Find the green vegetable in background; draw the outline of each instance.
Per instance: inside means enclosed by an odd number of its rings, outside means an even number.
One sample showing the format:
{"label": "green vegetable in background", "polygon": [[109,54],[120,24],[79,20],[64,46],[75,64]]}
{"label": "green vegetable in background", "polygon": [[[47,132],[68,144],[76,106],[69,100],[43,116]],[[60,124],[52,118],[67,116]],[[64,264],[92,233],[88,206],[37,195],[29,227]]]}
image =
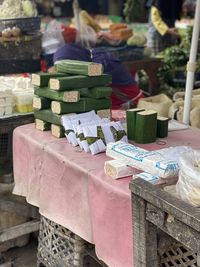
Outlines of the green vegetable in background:
{"label": "green vegetable in background", "polygon": [[126,20],[126,22],[130,23],[131,22],[135,21],[139,18],[140,14],[141,2],[140,0],[126,0],[126,3],[125,3],[123,12]]}
{"label": "green vegetable in background", "polygon": [[35,7],[33,3],[29,0],[23,0],[22,2],[22,6],[25,16],[29,17],[33,17],[37,15],[37,12]]}
{"label": "green vegetable in background", "polygon": [[128,39],[127,42],[128,45],[136,45],[141,46],[145,45],[147,40],[145,35],[144,34],[134,33],[133,36]]}
{"label": "green vegetable in background", "polygon": [[[166,93],[167,95],[171,97],[176,91],[179,91],[184,90],[185,86],[186,74],[186,65],[189,59],[190,50],[191,44],[192,32],[192,28],[190,25],[186,30],[182,31],[181,32],[181,41],[180,45],[173,46],[166,49],[162,52],[161,53],[163,59],[164,65],[160,68],[158,73],[158,77],[160,81],[162,92]],[[198,68],[199,70],[199,64],[197,64],[198,66],[197,70]],[[199,61],[196,62],[199,63]]]}

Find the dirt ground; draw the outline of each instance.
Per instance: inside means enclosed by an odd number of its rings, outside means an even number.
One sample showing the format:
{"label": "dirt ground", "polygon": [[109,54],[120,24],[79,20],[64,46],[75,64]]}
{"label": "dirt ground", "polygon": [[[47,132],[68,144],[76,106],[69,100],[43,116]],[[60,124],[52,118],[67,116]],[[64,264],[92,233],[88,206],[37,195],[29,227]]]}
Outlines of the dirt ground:
{"label": "dirt ground", "polygon": [[[30,243],[27,245],[23,247],[19,248],[15,248],[11,249],[6,252],[2,253],[5,260],[9,262],[11,261],[13,263],[13,267],[36,267],[37,265],[37,240],[35,239],[31,239]],[[0,266],[1,267],[1,264]]]}
{"label": "dirt ground", "polygon": [[[6,252],[2,253],[3,257],[6,262],[12,262],[12,267],[36,267],[37,265],[37,239],[33,238],[31,238],[31,240],[28,245],[25,246],[20,248],[13,248],[9,250]],[[84,262],[83,266],[86,267],[102,267],[102,265],[93,260],[91,257],[88,256],[84,258]],[[0,263],[0,267],[11,267],[10,263],[8,266],[3,264],[2,266]],[[103,265],[104,267],[106,266],[104,265]]]}

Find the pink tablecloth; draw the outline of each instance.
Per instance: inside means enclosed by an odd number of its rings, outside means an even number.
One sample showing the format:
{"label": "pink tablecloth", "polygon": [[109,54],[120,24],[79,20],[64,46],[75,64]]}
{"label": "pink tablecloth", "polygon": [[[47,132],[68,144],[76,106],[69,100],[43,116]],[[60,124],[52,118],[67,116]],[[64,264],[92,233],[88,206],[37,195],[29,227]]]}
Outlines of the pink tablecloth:
{"label": "pink tablecloth", "polygon": [[[108,159],[104,153],[95,156],[82,152],[68,144],[66,139],[57,139],[51,136],[49,132],[44,133],[39,131],[34,128],[34,124],[22,126],[15,129],[13,138],[14,172],[15,183],[14,194],[25,196],[29,203],[39,207],[41,214],[53,221],[62,225],[88,241],[95,244],[97,256],[101,259],[110,267],[133,267],[133,261],[131,207],[131,195],[129,189],[129,184],[131,177],[125,178],[118,180],[113,180],[104,174],[103,168],[105,160]],[[156,144],[150,144],[145,146],[146,149],[157,149],[169,146],[180,145],[189,145],[193,147],[200,148],[200,131],[188,129],[183,131],[171,132],[168,138],[164,140],[166,145]]]}

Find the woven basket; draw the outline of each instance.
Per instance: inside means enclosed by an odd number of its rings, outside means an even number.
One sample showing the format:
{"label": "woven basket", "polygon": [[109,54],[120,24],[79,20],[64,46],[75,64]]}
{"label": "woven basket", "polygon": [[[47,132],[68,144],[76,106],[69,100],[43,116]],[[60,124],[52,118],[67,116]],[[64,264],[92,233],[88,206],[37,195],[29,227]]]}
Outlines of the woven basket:
{"label": "woven basket", "polygon": [[55,223],[44,217],[41,217],[40,229],[38,241],[39,241],[38,246],[38,255],[37,253],[38,261],[38,266],[55,267],[79,267],[83,266],[83,261],[85,249],[87,242],[69,230]]}
{"label": "woven basket", "polygon": [[192,251],[188,249],[180,243],[176,242],[169,246],[169,247],[161,257],[160,264],[161,267],[193,267],[197,266],[197,254],[193,253]]}

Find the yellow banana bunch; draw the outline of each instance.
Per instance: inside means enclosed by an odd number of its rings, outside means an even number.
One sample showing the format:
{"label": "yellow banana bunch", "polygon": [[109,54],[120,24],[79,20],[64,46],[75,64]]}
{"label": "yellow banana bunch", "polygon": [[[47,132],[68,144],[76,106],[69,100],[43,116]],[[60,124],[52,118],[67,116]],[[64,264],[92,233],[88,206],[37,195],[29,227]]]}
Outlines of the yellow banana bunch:
{"label": "yellow banana bunch", "polygon": [[80,12],[81,19],[82,18],[86,24],[90,26],[97,32],[98,32],[102,29],[101,28],[95,21],[88,13],[87,11],[83,10]]}

